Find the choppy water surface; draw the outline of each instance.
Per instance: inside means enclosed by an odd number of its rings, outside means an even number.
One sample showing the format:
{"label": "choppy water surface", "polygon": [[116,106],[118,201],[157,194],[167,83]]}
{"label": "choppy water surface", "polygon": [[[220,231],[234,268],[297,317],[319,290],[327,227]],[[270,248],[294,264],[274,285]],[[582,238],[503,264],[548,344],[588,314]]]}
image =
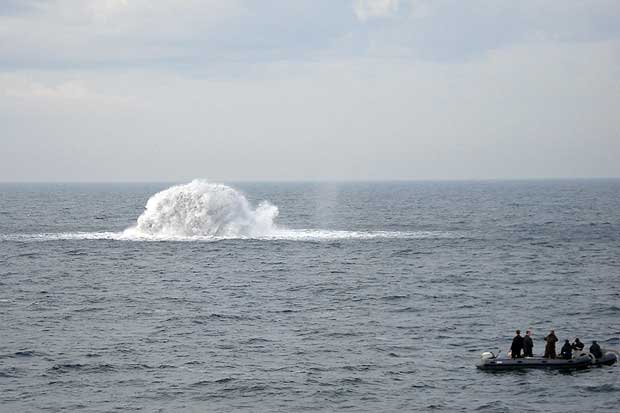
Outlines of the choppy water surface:
{"label": "choppy water surface", "polygon": [[155,411],[298,411],[302,410],[405,411],[616,411],[620,392],[619,366],[568,373],[545,371],[489,373],[474,369],[481,351],[507,349],[514,329],[534,329],[536,353],[543,350],[542,336],[553,327],[561,340],[578,336],[587,343],[596,338],[606,347],[620,349],[620,180],[584,180],[580,181],[333,184],[232,184],[233,189],[198,181],[171,189],[169,184],[0,185],[0,411]]}

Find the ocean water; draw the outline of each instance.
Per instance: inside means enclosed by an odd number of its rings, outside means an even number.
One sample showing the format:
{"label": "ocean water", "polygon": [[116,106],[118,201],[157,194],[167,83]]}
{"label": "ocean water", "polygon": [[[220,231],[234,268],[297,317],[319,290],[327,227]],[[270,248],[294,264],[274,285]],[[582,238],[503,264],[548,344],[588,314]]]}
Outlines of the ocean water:
{"label": "ocean water", "polygon": [[488,373],[474,368],[482,350],[507,351],[515,329],[533,329],[535,354],[543,352],[543,336],[553,327],[561,341],[578,337],[588,344],[596,339],[605,347],[620,350],[620,180],[560,180],[556,181],[351,183],[233,183],[226,186],[197,181],[173,188],[171,184],[0,184],[0,411],[365,411],[616,411],[620,397],[620,368],[616,366],[571,372],[543,371]]}

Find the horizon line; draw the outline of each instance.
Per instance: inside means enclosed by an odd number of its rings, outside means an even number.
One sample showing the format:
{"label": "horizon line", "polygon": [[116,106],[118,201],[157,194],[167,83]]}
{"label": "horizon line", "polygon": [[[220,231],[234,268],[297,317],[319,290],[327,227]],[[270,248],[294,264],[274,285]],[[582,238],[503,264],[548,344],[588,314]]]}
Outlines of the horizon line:
{"label": "horizon line", "polygon": [[80,181],[66,180],[39,181],[35,180],[11,181],[0,180],[0,184],[177,184],[185,182],[190,182],[197,179],[201,179],[215,183],[387,183],[424,182],[442,182],[446,183],[453,182],[512,182],[535,181],[575,181],[598,180],[619,180],[620,176],[604,176],[600,177],[527,177],[505,178],[397,178],[375,179],[262,179],[221,179],[195,178],[175,180],[87,180]]}

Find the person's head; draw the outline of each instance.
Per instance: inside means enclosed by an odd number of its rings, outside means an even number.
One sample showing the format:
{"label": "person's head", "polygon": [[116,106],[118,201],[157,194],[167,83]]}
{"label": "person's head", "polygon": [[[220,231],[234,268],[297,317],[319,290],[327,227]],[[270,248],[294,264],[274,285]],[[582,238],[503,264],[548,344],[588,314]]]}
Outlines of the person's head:
{"label": "person's head", "polygon": [[553,330],[554,329],[550,330],[550,334],[554,334],[556,332]]}
{"label": "person's head", "polygon": [[579,338],[575,338],[575,342],[577,343],[581,343],[580,342]]}
{"label": "person's head", "polygon": [[531,331],[529,330],[527,330],[526,333],[527,336],[530,336],[531,335]]}
{"label": "person's head", "polygon": [[520,330],[516,330],[516,334],[519,335],[520,335]]}
{"label": "person's head", "polygon": [[565,344],[570,344],[569,340],[567,338],[565,341]]}
{"label": "person's head", "polygon": [[592,344],[595,345],[597,344],[597,341],[593,341]]}

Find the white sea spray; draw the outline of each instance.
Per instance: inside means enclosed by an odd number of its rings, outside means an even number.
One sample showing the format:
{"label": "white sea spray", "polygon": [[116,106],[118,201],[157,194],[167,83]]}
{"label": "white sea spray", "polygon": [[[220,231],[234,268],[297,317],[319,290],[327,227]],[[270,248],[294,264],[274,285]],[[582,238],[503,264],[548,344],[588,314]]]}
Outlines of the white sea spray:
{"label": "white sea spray", "polygon": [[268,235],[275,230],[274,220],[278,214],[278,208],[266,201],[261,202],[255,210],[242,193],[226,185],[210,183],[203,180],[195,180],[187,184],[173,186],[154,195],[148,200],[145,210],[138,219],[136,225],[124,231],[124,235],[131,237],[220,237],[228,238],[247,237],[259,237]]}

